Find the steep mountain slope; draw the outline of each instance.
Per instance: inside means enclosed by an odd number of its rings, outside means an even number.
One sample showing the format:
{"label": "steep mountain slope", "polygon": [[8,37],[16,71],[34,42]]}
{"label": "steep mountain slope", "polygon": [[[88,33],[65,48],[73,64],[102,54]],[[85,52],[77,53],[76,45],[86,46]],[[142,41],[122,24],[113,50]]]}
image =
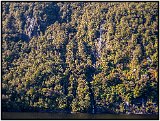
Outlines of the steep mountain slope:
{"label": "steep mountain slope", "polygon": [[158,25],[158,2],[99,2],[15,2],[3,2],[2,5],[2,89],[2,111],[57,111],[90,112],[126,112],[126,105],[130,105],[129,110],[133,112],[134,107],[140,110],[145,107],[146,112],[151,113],[158,112]]}

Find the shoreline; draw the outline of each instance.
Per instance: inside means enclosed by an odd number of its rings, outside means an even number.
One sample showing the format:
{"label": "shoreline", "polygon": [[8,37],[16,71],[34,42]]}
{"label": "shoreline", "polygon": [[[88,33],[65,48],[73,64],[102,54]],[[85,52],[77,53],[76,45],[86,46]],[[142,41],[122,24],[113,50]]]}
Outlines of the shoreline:
{"label": "shoreline", "polygon": [[127,114],[129,115],[125,114],[96,114],[80,113],[73,113],[75,114],[69,113],[53,113],[37,112],[2,112],[2,119],[9,119],[7,120],[12,119],[129,119],[127,120],[132,119],[159,119],[159,115],[157,114]]}

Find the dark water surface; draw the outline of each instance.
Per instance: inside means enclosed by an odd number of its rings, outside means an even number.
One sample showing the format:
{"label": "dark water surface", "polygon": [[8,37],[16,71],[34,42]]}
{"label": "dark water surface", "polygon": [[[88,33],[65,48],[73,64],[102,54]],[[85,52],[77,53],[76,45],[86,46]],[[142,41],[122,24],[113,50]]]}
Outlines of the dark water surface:
{"label": "dark water surface", "polygon": [[145,120],[150,119],[158,120],[159,118],[159,116],[157,115],[151,115],[153,114],[146,115],[138,114],[140,115],[131,114],[127,115],[123,114],[117,115],[119,114],[95,114],[79,113],[75,114],[59,113],[39,113],[33,112],[27,113],[29,112],[25,113],[27,112],[20,113],[14,112],[2,112],[2,119],[98,119],[96,120],[101,119],[124,119],[122,120],[129,119],[141,119]]}

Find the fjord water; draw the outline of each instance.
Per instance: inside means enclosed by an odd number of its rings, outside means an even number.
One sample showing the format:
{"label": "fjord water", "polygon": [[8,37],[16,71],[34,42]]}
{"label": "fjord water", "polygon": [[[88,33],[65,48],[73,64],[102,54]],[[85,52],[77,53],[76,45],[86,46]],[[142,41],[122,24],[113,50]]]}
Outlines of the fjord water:
{"label": "fjord water", "polygon": [[38,113],[34,112],[30,113],[21,112],[17,113],[19,112],[2,112],[2,119],[140,119],[147,120],[152,119],[156,120],[157,119],[158,121],[159,117],[160,116],[151,114],[145,115],[147,114],[143,115],[139,114],[140,115],[136,114],[138,115],[132,114],[127,115],[125,114],[96,114],[80,113],[75,114],[65,113]]}

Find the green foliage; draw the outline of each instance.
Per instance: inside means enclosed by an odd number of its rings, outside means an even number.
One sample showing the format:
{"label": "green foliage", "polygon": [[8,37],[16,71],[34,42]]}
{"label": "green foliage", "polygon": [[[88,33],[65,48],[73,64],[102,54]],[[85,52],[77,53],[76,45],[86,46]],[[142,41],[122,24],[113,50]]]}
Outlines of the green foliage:
{"label": "green foliage", "polygon": [[116,112],[124,112],[125,108],[125,102],[129,102],[131,105],[140,103],[139,99],[144,99],[148,112],[153,112],[152,102],[158,105],[158,30],[158,2],[68,2],[2,2],[2,90],[2,110],[9,111],[61,111],[88,112],[93,105],[110,109]]}

